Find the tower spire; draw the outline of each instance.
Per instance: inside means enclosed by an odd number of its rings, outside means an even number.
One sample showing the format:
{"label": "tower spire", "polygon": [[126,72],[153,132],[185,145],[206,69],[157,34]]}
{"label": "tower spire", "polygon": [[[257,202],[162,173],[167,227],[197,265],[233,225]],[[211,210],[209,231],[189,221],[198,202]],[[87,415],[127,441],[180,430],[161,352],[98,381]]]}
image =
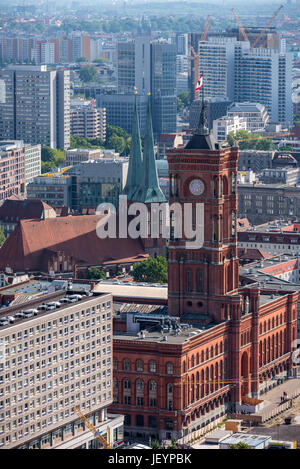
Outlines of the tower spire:
{"label": "tower spire", "polygon": [[147,203],[156,202],[165,202],[166,199],[159,186],[158,177],[155,158],[154,149],[153,133],[151,112],[150,99],[150,93],[148,93],[148,105],[147,112],[146,133],[144,143],[143,166],[143,171],[140,188],[137,194],[137,201]]}
{"label": "tower spire", "polygon": [[128,170],[126,184],[123,190],[123,194],[127,195],[128,200],[135,200],[135,195],[139,188],[142,176],[142,157],[141,142],[139,120],[137,108],[137,92],[135,86],[134,96],[135,94],[134,105],[134,109],[132,127],[132,137]]}
{"label": "tower spire", "polygon": [[209,130],[207,121],[206,106],[204,94],[204,88],[202,85],[202,101],[200,114],[199,119],[198,126],[195,132],[198,135],[209,135]]}

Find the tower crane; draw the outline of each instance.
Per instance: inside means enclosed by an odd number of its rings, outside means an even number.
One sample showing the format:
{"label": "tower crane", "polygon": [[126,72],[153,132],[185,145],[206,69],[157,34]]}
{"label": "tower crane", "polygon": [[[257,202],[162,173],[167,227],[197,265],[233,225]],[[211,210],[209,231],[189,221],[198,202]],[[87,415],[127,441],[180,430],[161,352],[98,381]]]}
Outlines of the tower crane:
{"label": "tower crane", "polygon": [[252,49],[256,47],[256,46],[259,42],[263,36],[265,32],[274,20],[280,11],[283,7],[283,5],[280,5],[280,6],[273,15],[272,17],[267,23],[252,45],[251,46],[250,51],[252,51]]}
{"label": "tower crane", "polygon": [[239,27],[239,30],[243,37],[246,42],[250,42],[246,33],[245,29],[242,24],[239,17],[238,16],[234,9],[232,9],[232,11],[233,15],[234,15]]}
{"label": "tower crane", "polygon": [[[199,50],[196,54],[194,47],[190,46],[190,53],[191,51],[190,57],[189,57],[191,61],[194,61],[194,69],[193,86],[195,90],[197,84],[199,72]],[[200,41],[204,41],[206,40],[209,29],[213,20],[209,15],[208,15],[206,19]],[[199,92],[195,92],[195,98],[197,97],[198,93]]]}
{"label": "tower crane", "polygon": [[89,429],[89,430],[93,432],[96,437],[101,443],[104,447],[106,449],[112,449],[111,445],[109,444],[105,438],[101,435],[99,431],[97,431],[93,424],[91,424],[84,414],[83,414],[79,408],[80,407],[75,406],[73,410],[76,412],[84,423]]}

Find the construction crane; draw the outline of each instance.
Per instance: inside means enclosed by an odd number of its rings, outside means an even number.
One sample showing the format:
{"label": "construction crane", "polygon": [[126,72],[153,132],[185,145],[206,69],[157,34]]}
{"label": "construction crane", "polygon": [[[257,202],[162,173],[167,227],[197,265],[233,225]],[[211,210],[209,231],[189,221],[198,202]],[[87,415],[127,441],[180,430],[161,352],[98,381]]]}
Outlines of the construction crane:
{"label": "construction crane", "polygon": [[[199,52],[198,50],[197,54],[192,46],[190,46],[190,52],[191,52],[190,56],[190,60],[194,61],[194,69],[193,86],[195,90],[197,84],[199,72]],[[205,22],[203,31],[201,36],[200,41],[204,41],[206,40],[209,29],[213,20],[209,15],[208,15]],[[194,92],[195,94],[195,98],[196,100],[198,96],[198,92]]]}
{"label": "construction crane", "polygon": [[268,21],[266,25],[258,36],[254,42],[251,46],[250,51],[252,51],[252,49],[256,47],[256,46],[259,42],[263,36],[265,32],[274,20],[278,14],[279,12],[283,7],[283,5],[280,5],[280,6],[273,15],[271,19]]}
{"label": "construction crane", "polygon": [[245,42],[250,42],[246,33],[245,29],[242,24],[237,14],[233,8],[232,11],[233,15],[234,15],[239,27],[239,30],[243,37]]}
{"label": "construction crane", "polygon": [[105,438],[101,435],[99,431],[97,431],[93,424],[91,424],[84,414],[83,414],[79,408],[80,407],[75,406],[73,410],[76,412],[84,423],[89,429],[89,430],[93,432],[96,437],[101,443],[104,447],[106,449],[112,449],[111,445],[109,444]]}
{"label": "construction crane", "polygon": [[201,36],[200,41],[204,41],[206,40],[209,29],[213,20],[209,15],[208,15],[207,19],[206,19],[203,31]]}
{"label": "construction crane", "polygon": [[[261,135],[259,136],[246,138],[242,139],[238,139],[233,136],[232,137],[234,144],[234,146],[238,146],[238,143],[250,140],[269,139],[276,138],[280,139],[280,138],[285,136],[294,135],[294,133],[290,132],[283,132],[278,136],[277,134],[273,134],[265,136]],[[228,141],[222,141],[221,144],[228,144]]]}

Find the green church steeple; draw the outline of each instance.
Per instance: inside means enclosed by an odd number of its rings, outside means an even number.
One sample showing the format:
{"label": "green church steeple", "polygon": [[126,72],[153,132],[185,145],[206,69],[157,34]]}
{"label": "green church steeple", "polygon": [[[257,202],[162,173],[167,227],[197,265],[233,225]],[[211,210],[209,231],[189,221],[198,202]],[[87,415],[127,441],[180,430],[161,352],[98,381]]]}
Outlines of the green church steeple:
{"label": "green church steeple", "polygon": [[140,187],[138,191],[135,195],[136,197],[136,201],[145,203],[158,202],[166,202],[166,198],[161,190],[159,185],[158,178],[154,149],[153,133],[151,112],[150,101],[150,97],[149,95],[148,102],[146,130],[144,145],[142,174],[142,176],[140,183]]}
{"label": "green church steeple", "polygon": [[123,190],[123,194],[127,196],[128,200],[132,201],[136,201],[135,195],[139,189],[142,177],[142,157],[141,142],[139,120],[137,109],[137,101],[136,96],[137,92],[135,90],[135,95],[134,110],[132,128],[132,137],[130,155],[126,184]]}

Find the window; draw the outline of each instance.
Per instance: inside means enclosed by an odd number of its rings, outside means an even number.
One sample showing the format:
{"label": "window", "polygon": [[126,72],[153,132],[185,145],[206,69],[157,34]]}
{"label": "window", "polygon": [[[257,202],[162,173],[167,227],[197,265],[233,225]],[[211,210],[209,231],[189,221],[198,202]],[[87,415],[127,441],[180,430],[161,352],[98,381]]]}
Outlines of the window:
{"label": "window", "polygon": [[130,363],[129,359],[125,359],[123,363],[124,371],[130,371]]}
{"label": "window", "polygon": [[151,360],[149,364],[149,371],[155,373],[156,371],[156,362],[153,360]]}
{"label": "window", "polygon": [[168,363],[167,364],[166,370],[167,374],[171,375],[169,374],[173,374],[173,364],[170,362]]}
{"label": "window", "polygon": [[141,360],[137,360],[136,365],[136,370],[139,371],[143,371],[143,361]]}

